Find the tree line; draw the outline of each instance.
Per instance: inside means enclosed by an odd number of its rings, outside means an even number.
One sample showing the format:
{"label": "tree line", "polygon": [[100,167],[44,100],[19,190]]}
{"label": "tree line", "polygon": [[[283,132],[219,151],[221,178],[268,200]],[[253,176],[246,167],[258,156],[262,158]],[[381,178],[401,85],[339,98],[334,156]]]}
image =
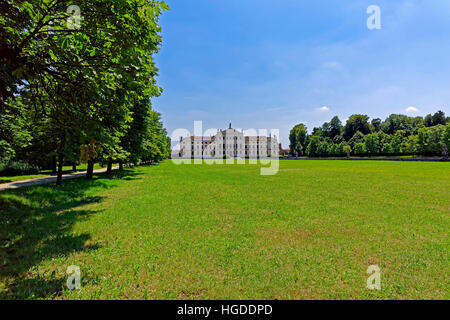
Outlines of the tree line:
{"label": "tree line", "polygon": [[439,111],[434,114],[429,114],[425,117],[412,117],[400,114],[392,114],[383,121],[379,118],[370,120],[369,116],[362,114],[354,114],[343,124],[337,116],[333,117],[330,122],[326,122],[320,127],[315,127],[309,135],[305,124],[297,124],[290,132],[290,155],[297,157],[301,156],[318,157],[349,156],[352,154],[358,156],[378,156],[409,155],[442,156],[448,160],[448,148],[450,144],[450,117],[446,117],[445,112]]}
{"label": "tree line", "polygon": [[36,167],[53,170],[57,176],[57,186],[62,184],[63,165],[71,164],[75,168],[81,162],[87,163],[87,178],[92,178],[94,163],[106,164],[110,172],[113,163],[130,164],[160,161],[170,156],[170,143],[162,123],[160,114],[152,109],[150,98],[161,95],[162,89],[157,86],[156,79],[158,70],[154,62],[154,56],[159,50],[162,39],[160,33],[159,18],[163,11],[170,9],[164,1],[150,0],[89,0],[76,2],[60,0],[0,0],[0,166],[21,168]]}

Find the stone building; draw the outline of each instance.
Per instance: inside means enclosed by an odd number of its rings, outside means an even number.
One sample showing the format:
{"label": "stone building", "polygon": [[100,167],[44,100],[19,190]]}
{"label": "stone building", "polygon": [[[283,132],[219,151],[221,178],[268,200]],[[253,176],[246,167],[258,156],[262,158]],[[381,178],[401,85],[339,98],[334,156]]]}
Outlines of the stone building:
{"label": "stone building", "polygon": [[258,136],[246,136],[240,131],[232,128],[230,123],[229,129],[223,130],[219,130],[215,136],[206,137],[202,136],[191,136],[180,139],[180,150],[178,150],[176,155],[181,158],[222,158],[225,156],[228,158],[258,158],[279,157],[279,144],[276,137]]}

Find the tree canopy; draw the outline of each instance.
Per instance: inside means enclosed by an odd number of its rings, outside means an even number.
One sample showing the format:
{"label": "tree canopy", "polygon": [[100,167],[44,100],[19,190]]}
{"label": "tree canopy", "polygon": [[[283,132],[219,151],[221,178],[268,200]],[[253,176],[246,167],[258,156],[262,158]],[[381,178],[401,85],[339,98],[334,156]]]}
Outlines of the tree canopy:
{"label": "tree canopy", "polygon": [[[377,117],[369,122],[369,115],[357,114],[350,116],[343,128],[338,117],[334,117],[330,122],[326,122],[319,128],[314,128],[309,135],[304,125],[297,125],[290,132],[291,152],[293,156],[297,154],[311,156],[341,156],[351,152],[357,156],[372,155],[430,155],[437,156],[448,152],[450,132],[450,121],[443,111],[439,111],[432,115],[428,115],[424,118],[420,117],[411,117],[399,114],[391,114],[383,121]],[[298,143],[301,133],[301,141],[306,144]]]}
{"label": "tree canopy", "polygon": [[[136,130],[133,117],[136,112],[136,105],[143,104],[149,118],[152,111],[150,101],[152,97],[160,95],[161,90],[156,83],[157,70],[153,56],[158,52],[162,39],[160,35],[159,15],[169,7],[162,1],[150,0],[88,0],[80,2],[57,0],[34,0],[26,1],[1,1],[0,30],[0,55],[1,69],[0,112],[5,115],[0,121],[5,121],[5,116],[18,116],[23,122],[17,121],[13,124],[20,127],[21,136],[24,140],[32,132],[38,134],[30,141],[34,148],[41,144],[47,156],[57,156],[60,164],[68,161],[77,162],[83,149],[84,159],[90,163],[101,160],[112,161],[126,161],[135,150],[127,150],[120,141],[131,130]],[[14,157],[16,152],[11,152],[20,137],[11,137],[11,129],[6,128],[0,139],[0,153]],[[158,140],[159,137],[148,138],[151,132],[148,126],[143,126],[140,138]],[[167,140],[163,129],[157,133],[165,136],[162,140]],[[33,158],[37,163],[43,159]],[[134,159],[142,156],[133,154]],[[161,154],[168,155],[166,149]],[[151,124],[159,126],[158,121]],[[99,149],[96,153],[88,151]]]}

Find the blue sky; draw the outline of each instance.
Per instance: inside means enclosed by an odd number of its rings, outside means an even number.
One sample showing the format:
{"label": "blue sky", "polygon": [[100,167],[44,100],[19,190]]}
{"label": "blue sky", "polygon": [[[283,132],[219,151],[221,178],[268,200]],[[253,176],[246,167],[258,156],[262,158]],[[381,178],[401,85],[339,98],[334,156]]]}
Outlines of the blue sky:
{"label": "blue sky", "polygon": [[[156,58],[159,71],[158,83],[164,90],[162,96],[153,100],[154,108],[163,114],[164,123],[169,133],[178,128],[185,128],[193,132],[193,120],[203,120],[203,128],[225,128],[231,121],[234,128],[279,129],[283,145],[287,147],[289,130],[296,124],[305,123],[310,130],[337,115],[344,121],[353,113],[363,113],[383,119],[391,113],[405,113],[410,106],[418,110],[410,115],[423,115],[440,110],[450,114],[450,0],[355,0],[351,1],[325,0],[306,1],[300,0],[168,0],[171,9],[161,17],[163,45]],[[381,30],[368,30],[366,23],[369,16],[366,12],[368,6],[374,4],[381,8]]]}

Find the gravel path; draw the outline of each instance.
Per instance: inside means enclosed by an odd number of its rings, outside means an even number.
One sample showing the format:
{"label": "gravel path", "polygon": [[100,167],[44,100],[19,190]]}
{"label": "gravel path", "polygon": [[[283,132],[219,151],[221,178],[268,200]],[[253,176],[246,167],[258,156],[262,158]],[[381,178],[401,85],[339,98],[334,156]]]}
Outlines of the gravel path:
{"label": "gravel path", "polygon": [[[26,186],[30,186],[56,182],[56,176],[46,176],[48,177],[37,178],[18,181],[8,183],[0,184],[0,191],[10,189],[14,189]],[[78,178],[86,175],[86,171],[69,174],[63,175],[63,180]],[[94,173],[102,173],[106,172],[107,168],[98,169],[94,170]],[[118,169],[118,165],[117,167],[113,167],[113,170]]]}

